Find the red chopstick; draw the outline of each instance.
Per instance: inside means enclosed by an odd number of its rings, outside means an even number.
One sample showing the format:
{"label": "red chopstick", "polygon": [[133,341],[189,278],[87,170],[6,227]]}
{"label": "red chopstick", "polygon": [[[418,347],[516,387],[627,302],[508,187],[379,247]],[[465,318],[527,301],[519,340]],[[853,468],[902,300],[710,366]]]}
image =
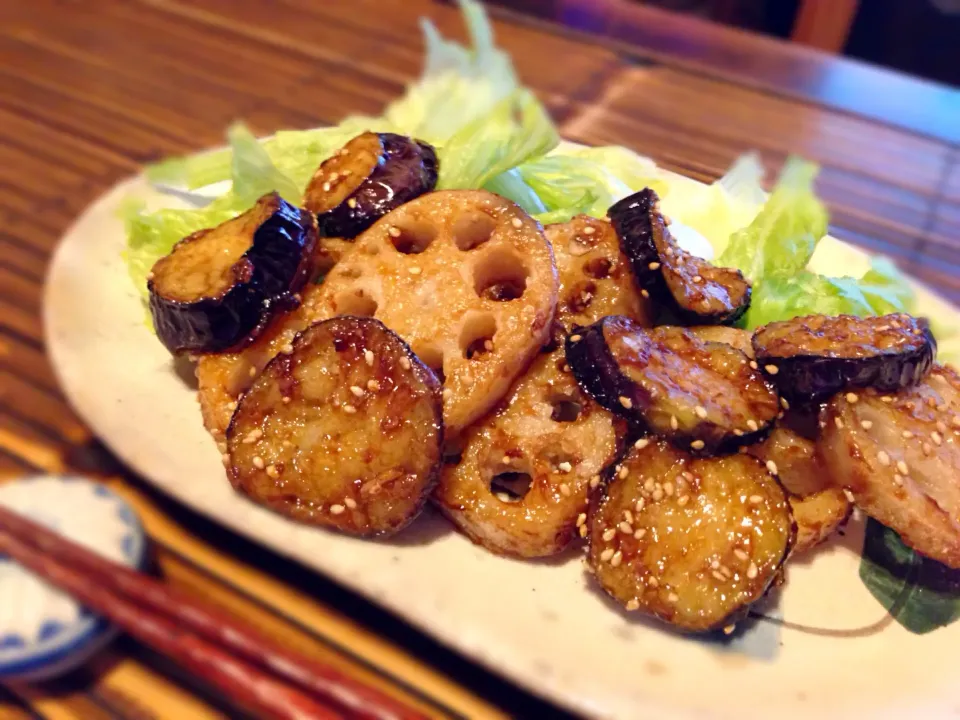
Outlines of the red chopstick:
{"label": "red chopstick", "polygon": [[190,670],[243,703],[275,718],[322,718],[349,717],[367,720],[423,720],[424,714],[324,664],[285,647],[246,623],[148,576],[112,562],[22,516],[0,506],[0,550],[69,593],[91,609],[107,617],[130,634],[187,666]]}

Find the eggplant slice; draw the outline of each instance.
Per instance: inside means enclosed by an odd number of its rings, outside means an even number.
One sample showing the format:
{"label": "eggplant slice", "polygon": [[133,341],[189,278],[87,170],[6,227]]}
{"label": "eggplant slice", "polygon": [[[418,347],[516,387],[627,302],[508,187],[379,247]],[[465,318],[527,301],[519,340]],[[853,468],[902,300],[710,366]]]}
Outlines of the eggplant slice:
{"label": "eggplant slice", "polygon": [[754,353],[752,345],[752,333],[743,329],[719,325],[692,326],[688,329],[703,341],[727,344],[739,350],[750,359],[754,359]]}
{"label": "eggplant slice", "polygon": [[715,458],[696,458],[661,441],[641,439],[613,470],[610,482],[591,498],[588,562],[602,588],[628,610],[639,610],[686,631],[705,631],[729,626],[746,613],[748,606],[761,598],[775,581],[794,541],[795,527],[784,491],[760,461],[743,453]]}
{"label": "eggplant slice", "polygon": [[950,367],[936,366],[922,383],[889,396],[873,389],[839,394],[824,409],[819,450],[829,470],[832,481],[852,494],[854,503],[866,513],[899,534],[905,543],[920,553],[955,569],[960,569],[960,375]]}
{"label": "eggplant slice", "polygon": [[702,341],[686,328],[663,326],[646,330],[626,317],[606,317],[588,328],[576,328],[566,341],[566,358],[579,384],[604,407],[671,440],[680,447],[698,452],[721,452],[758,441],[764,436],[780,412],[779,398],[774,388],[743,353],[729,345]]}
{"label": "eggplant slice", "polygon": [[159,339],[172,352],[222,352],[254,338],[276,311],[290,305],[292,296],[304,285],[310,275],[317,238],[316,226],[312,215],[286,202],[275,192],[260,198],[252,209],[214,228],[197,231],[176,244],[170,254],[157,261],[148,277],[151,316]]}
{"label": "eggplant slice", "polygon": [[801,401],[822,399],[847,388],[869,387],[894,392],[919,382],[930,370],[936,354],[936,342],[925,321],[905,314],[897,314],[879,317],[861,318],[848,315],[833,316],[813,315],[772,323],[755,330],[753,344],[757,360],[788,399]]}
{"label": "eggplant slice", "polygon": [[354,138],[319,166],[305,192],[305,207],[316,214],[319,232],[323,236],[353,238],[365,230],[381,217],[405,203],[435,188],[438,176],[438,159],[432,145],[398,134],[366,132]]}
{"label": "eggplant slice", "polygon": [[553,248],[560,281],[555,329],[559,339],[536,358],[495,411],[465,430],[460,457],[445,466],[434,499],[443,512],[475,542],[498,554],[519,557],[541,557],[561,552],[578,533],[586,533],[585,516],[589,489],[600,481],[600,472],[616,458],[627,424],[598,405],[578,387],[567,365],[562,345],[565,328],[579,322],[592,322],[612,312],[630,313],[635,318],[646,318],[646,304],[633,284],[628,265],[609,223],[580,215],[569,222],[547,226],[545,233]]}
{"label": "eggplant slice", "polygon": [[257,502],[297,520],[360,536],[392,534],[410,522],[420,511],[439,475],[443,437],[439,381],[401,339],[373,318],[339,317],[312,326],[297,337],[290,353],[282,353],[270,362],[241,400],[227,432],[228,452],[224,460],[234,487]]}
{"label": "eggplant slice", "polygon": [[793,549],[794,554],[806,552],[827,539],[847,522],[853,507],[843,491],[831,484],[828,471],[816,450],[816,443],[782,426],[777,426],[762,443],[748,447],[747,452],[766,463],[788,493],[788,499],[798,528],[796,544]]}
{"label": "eggplant slice", "polygon": [[716,266],[682,249],[670,233],[668,223],[660,211],[658,195],[652,189],[646,188],[627,197],[610,207],[608,214],[626,255],[630,258],[632,269],[638,283],[655,303],[659,303],[685,324],[732,324],[744,314],[750,305],[751,285],[737,269]]}

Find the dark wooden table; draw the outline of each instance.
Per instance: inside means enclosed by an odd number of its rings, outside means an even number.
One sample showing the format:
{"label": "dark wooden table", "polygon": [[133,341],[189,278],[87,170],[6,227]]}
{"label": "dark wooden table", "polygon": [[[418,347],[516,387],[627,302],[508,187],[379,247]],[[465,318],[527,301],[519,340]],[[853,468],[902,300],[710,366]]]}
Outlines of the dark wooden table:
{"label": "dark wooden table", "polygon": [[[259,132],[332,123],[351,112],[377,113],[419,72],[422,49],[416,18],[428,13],[446,33],[463,37],[457,10],[448,4],[423,0],[99,0],[33,0],[0,2],[0,478],[68,469],[97,474],[137,504],[156,547],[156,564],[168,582],[212,597],[293,643],[418,704],[435,716],[546,716],[552,708],[447,651],[379,609],[178,507],[118,465],[65,403],[45,355],[39,315],[46,259],[69,223],[95,197],[148,161],[221,143],[226,124],[241,117]],[[492,10],[500,43],[512,53],[521,78],[545,100],[565,136],[578,142],[627,144],[669,168],[706,181],[716,178],[740,152],[756,148],[774,171],[791,152],[823,163],[820,189],[830,206],[836,235],[884,253],[954,301],[960,300],[960,97],[959,92],[744,33],[642,7],[629,0],[531,0]],[[120,640],[75,676],[52,685],[0,688],[0,718],[202,718],[236,714],[228,704],[131,640]]]}

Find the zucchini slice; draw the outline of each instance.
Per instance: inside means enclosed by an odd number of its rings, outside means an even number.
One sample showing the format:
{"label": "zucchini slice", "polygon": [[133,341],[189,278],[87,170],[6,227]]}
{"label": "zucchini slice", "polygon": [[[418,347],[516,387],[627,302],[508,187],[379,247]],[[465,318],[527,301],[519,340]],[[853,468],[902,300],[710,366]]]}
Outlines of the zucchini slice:
{"label": "zucchini slice", "polygon": [[315,324],[296,337],[289,352],[279,354],[266,367],[240,401],[227,432],[229,477],[235,488],[258,503],[297,520],[360,536],[393,534],[416,517],[437,480],[440,468],[443,431],[439,383],[434,375],[396,335],[372,318],[339,317]]}
{"label": "zucchini slice", "polygon": [[743,453],[716,458],[696,458],[661,441],[641,439],[612,471],[610,480],[590,501],[588,563],[601,587],[628,610],[638,610],[686,631],[705,631],[729,626],[746,613],[748,606],[762,597],[777,577],[794,541],[795,527],[784,491],[760,461]]}
{"label": "zucchini slice", "polygon": [[960,569],[960,374],[946,366],[936,366],[920,384],[891,395],[874,389],[837,394],[824,409],[819,450],[829,471],[832,481],[852,494],[853,502],[867,514],[896,531],[905,543],[920,553],[955,569]]}
{"label": "zucchini slice", "polygon": [[659,210],[659,198],[653,189],[646,188],[623,199],[610,207],[608,214],[626,255],[630,258],[632,269],[638,283],[652,299],[685,324],[732,324],[743,315],[750,305],[751,285],[737,269],[716,266],[682,249],[670,233],[667,221]]}
{"label": "zucchini slice", "polygon": [[861,318],[848,315],[833,316],[812,315],[771,323],[756,330],[752,341],[757,361],[789,400],[810,400],[823,399],[846,388],[873,387],[883,391],[895,391],[919,382],[929,371],[933,364],[936,352],[936,342],[925,321],[905,314]]}
{"label": "zucchini slice", "polygon": [[220,352],[237,346],[254,338],[276,311],[290,304],[292,295],[304,285],[310,274],[317,238],[316,225],[311,214],[288,203],[274,192],[260,198],[252,209],[214,228],[197,231],[176,244],[170,254],[156,262],[148,277],[150,311],[158,337],[171,352]]}
{"label": "zucchini slice", "polygon": [[774,388],[743,353],[727,344],[702,341],[686,328],[663,326],[645,330],[629,319],[615,316],[605,318],[586,328],[576,328],[566,341],[566,358],[579,384],[602,406],[671,440],[680,447],[697,452],[716,453],[755,442],[764,436],[780,412],[779,398]]}
{"label": "zucchini slice", "polygon": [[316,214],[320,235],[353,238],[369,227],[379,218],[403,204],[435,188],[438,176],[438,162],[434,148],[429,144],[398,134],[365,132],[351,140],[318,167],[305,192],[305,207]]}

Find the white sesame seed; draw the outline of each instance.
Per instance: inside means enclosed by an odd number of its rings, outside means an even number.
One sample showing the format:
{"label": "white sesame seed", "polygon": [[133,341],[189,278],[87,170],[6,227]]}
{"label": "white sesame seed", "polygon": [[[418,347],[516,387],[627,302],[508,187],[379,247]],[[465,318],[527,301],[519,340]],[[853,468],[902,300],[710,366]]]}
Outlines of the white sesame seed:
{"label": "white sesame seed", "polygon": [[909,474],[909,469],[907,463],[900,459],[897,463],[897,469],[899,473],[905,476]]}
{"label": "white sesame seed", "polygon": [[755,579],[758,575],[759,571],[757,566],[755,563],[751,562],[747,569],[746,574],[748,579]]}
{"label": "white sesame seed", "polygon": [[284,404],[289,404],[292,400],[293,399],[289,396],[283,396],[281,399]]}
{"label": "white sesame seed", "polygon": [[779,474],[778,473],[778,468],[776,464],[773,460],[767,460],[766,465],[769,472],[775,475]]}
{"label": "white sesame seed", "polygon": [[566,461],[559,463],[557,467],[560,472],[567,473],[571,472],[572,466],[570,462]]}
{"label": "white sesame seed", "polygon": [[368,366],[372,366],[374,361],[375,356],[373,352],[368,349],[364,351],[364,356],[365,362]]}
{"label": "white sesame seed", "polygon": [[703,278],[699,275],[695,275],[692,279],[694,283],[698,284],[703,282]]}
{"label": "white sesame seed", "polygon": [[940,446],[942,443],[942,437],[940,433],[934,430],[931,434],[931,438],[936,446]]}
{"label": "white sesame seed", "polygon": [[725,635],[729,635],[733,633],[735,629],[735,624],[731,624],[731,625],[726,626],[722,629]]}
{"label": "white sesame seed", "polygon": [[410,359],[406,357],[401,357],[399,363],[401,367],[405,370],[409,370],[412,365]]}
{"label": "white sesame seed", "polygon": [[839,430],[844,428],[844,424],[842,420],[839,416],[835,416],[837,417],[834,417],[834,422],[836,426]]}
{"label": "white sesame seed", "polygon": [[331,505],[330,510],[331,514],[336,515],[342,514],[345,510],[344,505],[339,504]]}
{"label": "white sesame seed", "polygon": [[743,435],[744,434],[742,430],[738,429],[734,429],[733,432],[735,436],[739,437]]}
{"label": "white sesame seed", "polygon": [[881,396],[881,401],[888,404],[893,402],[893,397],[889,396]]}
{"label": "white sesame seed", "polygon": [[357,204],[357,200],[356,199],[351,197],[347,200],[347,204],[349,208],[353,209],[356,208]]}
{"label": "white sesame seed", "polygon": [[858,400],[858,395],[852,392],[848,392],[845,396],[846,401],[851,404],[855,404]]}
{"label": "white sesame seed", "polygon": [[790,405],[786,398],[782,397],[780,399],[780,403],[784,410],[788,410],[790,409]]}
{"label": "white sesame seed", "polygon": [[608,542],[614,538],[616,534],[616,529],[612,528],[607,528],[602,535],[603,542]]}
{"label": "white sesame seed", "polygon": [[895,485],[900,486],[902,486],[904,481],[904,477],[897,473],[894,473],[893,481]]}
{"label": "white sesame seed", "polygon": [[779,368],[775,365],[771,364],[767,364],[764,368],[767,373],[771,375],[775,375],[779,372]]}
{"label": "white sesame seed", "polygon": [[343,410],[348,414],[355,414],[357,411],[356,407],[350,404],[346,404],[342,406]]}
{"label": "white sesame seed", "polygon": [[633,528],[627,521],[623,521],[619,523],[618,528],[622,533],[632,535],[633,533]]}
{"label": "white sesame seed", "polygon": [[759,495],[751,495],[749,498],[749,503],[752,504],[759,504],[763,502],[763,497]]}
{"label": "white sesame seed", "polygon": [[676,593],[672,592],[668,594],[667,598],[668,602],[672,603],[676,603],[679,601],[679,597]]}
{"label": "white sesame seed", "polygon": [[629,509],[625,509],[623,512],[623,516],[625,520],[629,523],[633,523],[634,517],[633,519],[633,514]]}
{"label": "white sesame seed", "polygon": [[753,419],[748,419],[746,424],[749,429],[754,432],[758,431],[759,427],[757,422]]}
{"label": "white sesame seed", "polygon": [[595,475],[591,477],[590,482],[590,486],[593,490],[594,489],[599,485],[601,479],[599,475]]}
{"label": "white sesame seed", "polygon": [[676,416],[671,415],[670,420],[670,425],[671,429],[676,430],[678,429],[679,425],[678,421],[676,417]]}
{"label": "white sesame seed", "polygon": [[586,514],[584,513],[580,513],[577,518],[576,525],[578,527],[583,526],[586,521]]}
{"label": "white sesame seed", "polygon": [[618,550],[614,554],[610,561],[611,566],[617,567],[621,564],[623,557],[622,552]]}
{"label": "white sesame seed", "polygon": [[652,588],[656,588],[659,586],[659,582],[656,577],[652,576],[650,576],[647,581],[648,586]]}
{"label": "white sesame seed", "polygon": [[868,430],[872,428],[873,424],[873,422],[868,420],[863,420],[860,424],[863,429]]}
{"label": "white sesame seed", "polygon": [[683,495],[678,498],[677,503],[679,506],[684,507],[689,501],[689,496],[687,495]]}
{"label": "white sesame seed", "polygon": [[236,409],[238,405],[239,404],[235,401],[231,401],[231,402],[227,404],[227,408],[231,411],[237,410]]}
{"label": "white sesame seed", "polygon": [[660,488],[656,488],[652,494],[652,499],[657,502],[661,500],[664,495],[664,491]]}
{"label": "white sesame seed", "polygon": [[409,268],[409,273],[412,275],[419,275],[421,272],[421,268],[417,266],[412,266],[414,267]]}
{"label": "white sesame seed", "polygon": [[322,186],[322,190],[325,192],[329,192],[331,188],[331,184],[328,182],[324,182]]}
{"label": "white sesame seed", "polygon": [[279,472],[274,464],[266,466],[265,471],[268,476],[275,479],[279,477]]}
{"label": "white sesame seed", "polygon": [[742,561],[745,561],[749,559],[749,556],[747,552],[739,548],[734,550],[735,556]]}
{"label": "white sesame seed", "polygon": [[251,378],[256,376],[257,372],[257,368],[253,366],[249,368],[249,372],[248,373]]}
{"label": "white sesame seed", "polygon": [[661,265],[660,264],[659,262],[650,262],[647,267],[651,270],[655,270],[659,269]]}
{"label": "white sesame seed", "polygon": [[650,440],[647,438],[641,438],[634,443],[634,447],[639,450],[646,448],[649,444]]}
{"label": "white sesame seed", "polygon": [[149,280],[153,280],[155,276],[155,275],[152,271],[147,273],[146,279],[149,281]]}
{"label": "white sesame seed", "polygon": [[752,360],[748,363],[752,369],[757,370],[759,367],[756,361]]}
{"label": "white sesame seed", "polygon": [[936,425],[937,431],[943,434],[947,434],[949,431],[947,427],[944,422],[937,420]]}
{"label": "white sesame seed", "polygon": [[401,236],[401,230],[394,226],[388,227],[388,233],[390,236],[395,238]]}
{"label": "white sesame seed", "polygon": [[358,398],[362,398],[365,394],[364,390],[358,386],[354,385],[349,387],[350,391],[354,396]]}
{"label": "white sesame seed", "polygon": [[719,560],[715,559],[711,562],[710,566],[712,570],[713,568],[714,570],[719,569],[720,565],[720,564]]}
{"label": "white sesame seed", "polygon": [[252,461],[253,465],[258,469],[265,469],[265,463],[263,459],[259,456],[253,456]]}
{"label": "white sesame seed", "polygon": [[442,396],[444,400],[449,400],[453,395],[452,390],[448,389],[450,388],[445,388],[442,392]]}
{"label": "white sesame seed", "polygon": [[588,226],[583,229],[583,233],[586,235],[591,235],[595,234],[596,231],[594,227]]}
{"label": "white sesame seed", "polygon": [[707,417],[707,411],[703,406],[697,405],[694,409],[695,413],[699,418],[704,419]]}
{"label": "white sesame seed", "polygon": [[670,481],[663,483],[663,490],[666,496],[669,497],[673,496],[674,492],[674,486]]}
{"label": "white sesame seed", "polygon": [[522,219],[514,217],[516,218],[512,218],[511,223],[514,228],[520,229],[523,225]]}
{"label": "white sesame seed", "polygon": [[699,450],[704,449],[705,445],[704,441],[698,439],[691,442],[691,448],[695,450]]}
{"label": "white sesame seed", "polygon": [[624,396],[620,396],[619,401],[622,406],[627,409],[631,409],[633,404],[631,400]]}
{"label": "white sesame seed", "polygon": [[928,443],[924,442],[922,445],[922,450],[923,454],[927,456],[931,455],[933,450],[932,446]]}
{"label": "white sesame seed", "polygon": [[640,608],[640,602],[636,599],[631,599],[626,603],[625,608],[629,611],[634,611]]}
{"label": "white sesame seed", "polygon": [[889,455],[886,451],[880,450],[877,454],[877,459],[881,465],[885,466],[889,466],[891,462]]}
{"label": "white sesame seed", "polygon": [[653,492],[655,485],[655,481],[651,478],[646,478],[643,488],[648,492]]}
{"label": "white sesame seed", "polygon": [[711,572],[711,574],[714,578],[721,582],[726,582],[726,579],[724,575],[723,575],[718,571],[715,570]]}
{"label": "white sesame seed", "polygon": [[843,491],[848,501],[852,503],[855,502],[855,498],[852,492],[848,488],[844,488],[844,490]]}
{"label": "white sesame seed", "polygon": [[559,487],[560,492],[563,496],[568,497],[571,495],[571,491],[569,485],[563,482]]}
{"label": "white sesame seed", "polygon": [[914,434],[910,431],[905,429],[902,433],[902,437],[905,439],[910,439],[914,437]]}
{"label": "white sesame seed", "polygon": [[569,340],[573,343],[579,342],[582,338],[582,336],[578,334],[577,334],[570,336]]}
{"label": "white sesame seed", "polygon": [[347,508],[351,509],[355,509],[358,505],[354,499],[348,497],[343,501]]}
{"label": "white sesame seed", "polygon": [[646,532],[646,528],[639,528],[634,531],[633,536],[636,539],[642,539]]}
{"label": "white sesame seed", "polygon": [[582,525],[579,529],[579,533],[580,537],[586,537],[587,533],[587,529],[586,525]]}
{"label": "white sesame seed", "polygon": [[610,560],[613,556],[615,552],[613,548],[607,548],[601,552],[600,557],[601,562],[606,562]]}
{"label": "white sesame seed", "polygon": [[241,442],[244,444],[250,444],[255,442],[263,436],[263,431],[259,428],[254,428],[245,436]]}
{"label": "white sesame seed", "polygon": [[645,299],[649,299],[650,295],[648,291],[645,289],[641,289],[641,294]]}
{"label": "white sesame seed", "polygon": [[638,513],[642,511],[644,507],[645,503],[645,498],[639,497],[635,505],[635,511]]}
{"label": "white sesame seed", "polygon": [[625,466],[621,466],[617,473],[618,478],[622,480],[629,476],[629,468]]}
{"label": "white sesame seed", "polygon": [[372,392],[376,392],[380,390],[380,383],[376,380],[372,379],[367,382],[367,386],[368,390]]}

